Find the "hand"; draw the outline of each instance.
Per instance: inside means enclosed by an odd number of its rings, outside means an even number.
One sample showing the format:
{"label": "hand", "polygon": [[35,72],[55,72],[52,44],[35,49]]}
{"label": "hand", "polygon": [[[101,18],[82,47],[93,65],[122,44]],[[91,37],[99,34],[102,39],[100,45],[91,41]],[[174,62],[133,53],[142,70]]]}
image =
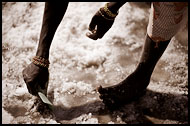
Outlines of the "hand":
{"label": "hand", "polygon": [[88,35],[86,36],[94,40],[97,40],[99,37],[99,39],[103,37],[104,35],[111,27],[113,25],[114,19],[113,20],[109,20],[103,17],[101,13],[101,12],[104,13],[103,10],[103,8],[99,8],[101,9],[97,12],[96,13],[92,18],[92,19],[89,25],[89,30],[92,32],[89,32],[85,35]]}
{"label": "hand", "polygon": [[24,80],[27,86],[27,88],[30,94],[37,96],[38,95],[38,91],[43,91],[41,92],[45,94],[46,96],[47,92],[47,89],[49,77],[49,73],[48,68],[46,68],[40,67],[32,63],[28,65],[22,72]]}

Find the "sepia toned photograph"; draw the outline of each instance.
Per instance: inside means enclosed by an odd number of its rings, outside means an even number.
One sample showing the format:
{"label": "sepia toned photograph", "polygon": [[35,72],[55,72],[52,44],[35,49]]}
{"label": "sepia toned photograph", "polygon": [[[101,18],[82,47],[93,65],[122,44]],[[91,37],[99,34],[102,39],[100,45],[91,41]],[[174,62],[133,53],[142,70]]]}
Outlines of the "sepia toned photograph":
{"label": "sepia toned photograph", "polygon": [[124,1],[116,2],[63,2],[2,2],[2,123],[5,124],[188,124],[188,17],[188,2],[128,2]]}

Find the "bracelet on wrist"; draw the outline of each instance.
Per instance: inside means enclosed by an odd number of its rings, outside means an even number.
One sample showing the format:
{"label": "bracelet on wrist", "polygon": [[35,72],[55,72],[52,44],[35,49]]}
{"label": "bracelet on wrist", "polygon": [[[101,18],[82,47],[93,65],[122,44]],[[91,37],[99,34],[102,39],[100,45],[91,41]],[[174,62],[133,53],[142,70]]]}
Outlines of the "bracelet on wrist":
{"label": "bracelet on wrist", "polygon": [[43,58],[43,57],[36,56],[32,58],[32,62],[36,65],[42,67],[49,68],[49,64],[50,64],[48,59]]}
{"label": "bracelet on wrist", "polygon": [[111,18],[106,15],[104,15],[101,11],[101,9],[98,11],[99,13],[104,19],[109,20],[114,20],[116,18]]}
{"label": "bracelet on wrist", "polygon": [[115,14],[108,9],[108,3],[106,3],[104,7],[104,10],[107,15],[112,18],[115,18],[118,14],[118,12]]}

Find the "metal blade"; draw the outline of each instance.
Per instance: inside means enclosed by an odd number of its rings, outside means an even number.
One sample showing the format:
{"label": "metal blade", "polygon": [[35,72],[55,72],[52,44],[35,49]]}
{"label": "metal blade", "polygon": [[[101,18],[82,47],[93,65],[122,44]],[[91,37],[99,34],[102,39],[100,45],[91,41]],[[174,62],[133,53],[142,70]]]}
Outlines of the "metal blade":
{"label": "metal blade", "polygon": [[42,92],[38,92],[38,94],[41,100],[45,103],[51,106],[53,105],[48,99]]}

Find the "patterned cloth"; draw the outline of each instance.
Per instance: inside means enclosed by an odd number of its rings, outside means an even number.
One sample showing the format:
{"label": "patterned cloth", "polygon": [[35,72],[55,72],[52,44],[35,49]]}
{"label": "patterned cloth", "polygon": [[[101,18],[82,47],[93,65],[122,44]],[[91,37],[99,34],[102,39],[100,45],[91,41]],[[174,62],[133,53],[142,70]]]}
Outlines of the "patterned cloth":
{"label": "patterned cloth", "polygon": [[188,2],[152,2],[151,6],[151,10],[149,19],[149,23],[147,29],[147,33],[152,40],[156,42],[165,41],[169,40],[182,28],[187,24],[188,20]]}

